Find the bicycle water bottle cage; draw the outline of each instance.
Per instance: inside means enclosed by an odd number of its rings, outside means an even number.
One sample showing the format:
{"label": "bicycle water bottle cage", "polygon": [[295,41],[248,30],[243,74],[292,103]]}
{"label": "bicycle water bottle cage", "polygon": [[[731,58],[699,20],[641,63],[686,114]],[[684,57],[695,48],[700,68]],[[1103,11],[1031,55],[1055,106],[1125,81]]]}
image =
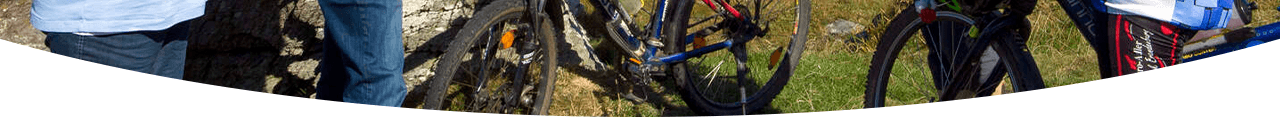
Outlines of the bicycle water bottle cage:
{"label": "bicycle water bottle cage", "polygon": [[924,23],[930,23],[936,19],[936,13],[934,9],[937,7],[933,0],[917,0],[914,5],[916,11],[917,11],[918,15]]}

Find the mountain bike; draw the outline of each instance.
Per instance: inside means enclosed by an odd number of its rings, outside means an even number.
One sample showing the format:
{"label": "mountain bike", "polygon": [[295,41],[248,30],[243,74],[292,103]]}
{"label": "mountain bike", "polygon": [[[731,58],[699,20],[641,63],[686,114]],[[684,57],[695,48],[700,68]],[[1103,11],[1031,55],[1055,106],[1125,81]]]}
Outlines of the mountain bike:
{"label": "mountain bike", "polygon": [[[745,114],[761,109],[770,103],[787,82],[803,52],[809,21],[809,0],[790,1],[786,0],[740,0],[736,1],[716,0],[656,0],[650,4],[657,7],[649,9],[646,25],[634,25],[637,21],[615,0],[594,0],[596,6],[608,14],[604,18],[608,31],[609,39],[601,43],[610,43],[621,49],[617,58],[624,59],[615,69],[630,78],[645,79],[673,79],[684,102],[697,113],[710,115]],[[554,92],[556,77],[556,47],[558,40],[551,22],[555,22],[551,16],[559,12],[547,4],[555,5],[564,1],[530,0],[495,0],[476,12],[451,43],[445,54],[441,56],[434,77],[430,80],[424,106],[428,109],[443,109],[498,113],[546,114]],[[447,92],[474,92],[465,98],[448,98]],[[727,60],[729,67],[720,68]]]}
{"label": "mountain bike", "polygon": [[[904,49],[921,50],[917,48],[906,48],[918,30],[928,51],[927,68],[931,76],[934,92],[918,88],[913,89],[905,88],[914,92],[930,92],[938,98],[928,101],[944,101],[985,96],[996,91],[997,87],[1007,74],[1014,91],[1025,91],[1045,88],[1033,58],[1024,43],[1029,35],[1029,22],[1024,15],[1008,15],[1004,11],[1010,1],[993,1],[998,3],[963,3],[952,0],[915,0],[912,7],[904,9],[887,25],[887,29],[881,34],[867,77],[864,108],[884,107],[890,95],[907,95],[911,93],[898,91],[890,92],[889,87],[891,77],[902,77],[902,75],[893,75],[895,63],[900,54],[913,52],[903,52]],[[910,71],[899,69],[899,74]],[[908,60],[908,62],[925,63],[924,61],[917,62]]]}
{"label": "mountain bike", "polygon": [[[873,59],[866,86],[864,107],[868,108],[883,107],[888,101],[887,97],[891,95],[908,95],[912,92],[927,92],[939,97],[928,101],[943,101],[988,96],[998,90],[1007,75],[1013,92],[1041,89],[1045,87],[1032,57],[1026,48],[1025,41],[1028,36],[1028,23],[1025,16],[1007,15],[1001,14],[1009,9],[1008,3],[1015,0],[997,0],[993,3],[962,4],[970,1],[958,2],[954,0],[914,0],[914,7],[903,9],[891,22],[881,36]],[[920,34],[928,53],[928,69],[932,79],[935,92],[919,88],[913,89],[908,88],[890,92],[888,83],[894,71],[895,61],[904,48],[917,31],[924,31]],[[1096,18],[1106,13],[1092,9],[1087,1],[1080,0],[1056,0],[1086,39],[1094,41],[1104,37],[1100,32],[1104,28]],[[1231,38],[1240,40],[1247,39],[1251,42],[1263,42],[1275,39],[1275,24],[1254,28],[1246,28],[1243,38]],[[1224,44],[1216,47],[1223,47],[1218,52],[1228,52],[1238,46],[1231,44]],[[1237,7],[1244,11],[1248,7]],[[897,70],[901,72],[912,72],[905,70]]]}

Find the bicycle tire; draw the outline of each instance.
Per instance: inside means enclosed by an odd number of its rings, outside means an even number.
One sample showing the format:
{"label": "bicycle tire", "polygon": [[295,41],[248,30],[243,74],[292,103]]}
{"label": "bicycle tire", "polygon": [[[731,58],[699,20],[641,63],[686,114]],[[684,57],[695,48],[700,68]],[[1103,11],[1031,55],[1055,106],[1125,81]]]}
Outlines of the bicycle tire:
{"label": "bicycle tire", "polygon": [[[1026,39],[1029,38],[1029,22],[1025,17],[1013,16],[996,18],[992,25],[987,23],[986,32],[977,38],[992,38],[987,46],[988,49],[982,53],[984,58],[991,55],[998,56],[998,62],[993,66],[995,70],[988,70],[987,66],[980,66],[978,69],[980,73],[986,74],[989,72],[996,75],[984,76],[977,76],[984,79],[974,79],[963,77],[951,80],[974,80],[969,84],[959,84],[962,82],[955,82],[942,89],[939,101],[943,101],[968,98],[987,96],[996,90],[995,88],[1006,74],[1010,76],[1013,92],[1035,90],[1044,88],[1043,80],[1039,74],[1039,70],[1034,61],[1033,57],[1025,45]],[[974,95],[964,95],[965,91],[978,92]],[[969,72],[961,68],[960,72]]]}
{"label": "bicycle tire", "polygon": [[1014,91],[1017,92],[1042,89],[1046,87],[1035,61],[1025,44],[1025,40],[1030,35],[1025,35],[1018,33],[1013,33],[1010,31],[1003,31],[1008,34],[999,34],[1004,39],[993,42],[992,47],[1000,58],[1001,65],[1009,70],[1008,74]]}
{"label": "bicycle tire", "polygon": [[549,115],[550,106],[554,95],[558,71],[558,60],[556,59],[558,57],[558,45],[559,41],[554,31],[550,30],[554,28],[550,22],[554,22],[554,20],[544,18],[541,27],[547,30],[538,30],[544,35],[549,36],[543,38],[541,44],[545,50],[551,50],[544,53],[544,57],[542,75],[540,80],[538,94],[547,94],[545,95],[538,95],[533,103],[533,109],[531,114],[538,115]]}
{"label": "bicycle tire", "polygon": [[[474,15],[452,41],[445,54],[440,56],[435,73],[437,73],[429,82],[429,87],[424,100],[424,108],[429,109],[443,110],[443,104],[447,103],[445,99],[448,88],[455,76],[458,76],[458,70],[463,61],[462,55],[478,44],[477,40],[487,34],[484,30],[491,29],[494,24],[503,23],[502,21],[525,19],[530,18],[525,15],[528,10],[524,1],[516,0],[499,0],[493,2],[485,7]],[[541,29],[552,29],[549,19],[544,19],[543,22],[536,31],[547,37],[542,37],[539,43],[541,48],[546,51],[542,52],[541,63],[543,69],[540,74],[542,78],[538,82],[538,94],[533,101],[530,114],[546,115],[549,107],[554,89],[556,69],[556,45],[557,41],[554,32],[550,30],[538,30]]]}
{"label": "bicycle tire", "polygon": [[[989,46],[979,47],[972,45],[930,45],[930,71],[933,75],[934,88],[940,97],[939,101],[944,101],[985,95],[999,89],[994,89],[1001,79],[1006,73],[1010,75],[1013,82],[1015,91],[1033,90],[1043,88],[1043,82],[1032,58],[1021,41],[1026,36],[1011,32],[996,40],[971,42],[971,43],[990,43]],[[864,98],[864,108],[884,107],[887,100],[890,75],[893,65],[904,45],[920,30],[927,30],[931,32],[948,32],[948,30],[924,29],[924,24],[913,9],[903,9],[890,23],[881,36],[872,60],[865,87]],[[952,23],[961,23],[973,27],[977,22],[961,14],[949,11],[938,11],[935,23],[941,22]],[[977,63],[984,60],[976,59],[980,57],[971,54],[990,54],[989,52],[994,52],[1000,58],[993,68],[982,67],[970,63]],[[940,48],[972,48],[958,51],[969,51],[970,54],[938,52]],[[926,40],[975,40],[973,39],[958,39],[954,38],[941,39],[937,36],[924,35]],[[979,48],[987,48],[988,50],[977,52],[973,51]],[[965,94],[964,90],[974,91]],[[985,77],[978,74],[990,74]],[[974,78],[986,78],[986,80],[980,80]],[[943,60],[934,60],[935,57]],[[977,74],[972,72],[982,72]]]}
{"label": "bicycle tire", "polygon": [[[810,14],[810,4],[809,0],[799,0],[795,7],[797,12],[794,30],[791,41],[788,45],[786,53],[780,64],[767,82],[757,92],[753,93],[747,98],[740,102],[727,103],[715,102],[702,95],[705,92],[701,92],[694,85],[695,80],[690,76],[694,76],[687,62],[681,62],[669,64],[666,72],[676,79],[676,84],[680,86],[680,93],[683,100],[695,113],[706,115],[725,115],[748,114],[756,111],[768,105],[779,94],[786,84],[793,73],[795,66],[799,61],[805,47],[804,45],[807,40],[808,29]],[[674,11],[667,14],[667,18],[668,23],[663,24],[663,39],[665,46],[661,49],[668,54],[678,53],[686,51],[684,39],[688,31],[689,16],[695,3],[693,0],[683,0],[676,3]]]}

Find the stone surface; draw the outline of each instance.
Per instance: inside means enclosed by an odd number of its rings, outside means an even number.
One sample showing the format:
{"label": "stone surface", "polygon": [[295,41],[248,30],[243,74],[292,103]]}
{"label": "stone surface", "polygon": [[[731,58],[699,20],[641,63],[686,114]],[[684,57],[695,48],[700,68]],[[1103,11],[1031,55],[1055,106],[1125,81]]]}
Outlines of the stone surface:
{"label": "stone surface", "polygon": [[824,29],[826,29],[828,35],[846,35],[865,30],[865,28],[863,25],[850,21],[842,19],[839,19],[826,25]]}
{"label": "stone surface", "polygon": [[[283,0],[253,1],[231,0],[211,0],[206,3],[205,15],[192,21],[190,42],[184,80],[253,91],[301,97],[314,98],[315,84],[319,77],[318,68],[323,49],[320,44],[324,38],[324,18],[316,0]],[[417,107],[421,102],[425,81],[432,77],[437,56],[443,53],[446,45],[461,28],[479,5],[475,0],[403,0],[403,40],[405,51],[405,67],[403,76],[410,94],[405,101],[404,107]],[[0,39],[38,49],[48,51],[43,42],[45,37],[28,23],[31,0],[6,1],[0,3]],[[561,67],[582,68],[570,70],[584,70],[597,71],[603,69],[587,46],[588,38],[574,17],[564,17],[564,21],[570,21],[563,28],[563,41],[560,48]]]}

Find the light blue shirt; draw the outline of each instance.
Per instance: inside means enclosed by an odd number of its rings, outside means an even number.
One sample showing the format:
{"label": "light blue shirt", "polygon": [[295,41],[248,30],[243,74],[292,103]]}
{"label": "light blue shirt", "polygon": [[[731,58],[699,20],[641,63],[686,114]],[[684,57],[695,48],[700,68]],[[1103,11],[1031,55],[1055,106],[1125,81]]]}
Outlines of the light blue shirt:
{"label": "light blue shirt", "polygon": [[164,30],[180,22],[196,18],[204,14],[206,0],[34,0],[30,15],[30,20],[33,26],[41,31],[54,32],[83,33],[102,33],[144,31]]}
{"label": "light blue shirt", "polygon": [[1163,21],[1180,27],[1185,29],[1202,30],[1226,28],[1231,18],[1236,12],[1231,11],[1235,6],[1233,0],[1093,0],[1092,3],[1095,9],[1113,14],[1128,15],[1138,15]]}

